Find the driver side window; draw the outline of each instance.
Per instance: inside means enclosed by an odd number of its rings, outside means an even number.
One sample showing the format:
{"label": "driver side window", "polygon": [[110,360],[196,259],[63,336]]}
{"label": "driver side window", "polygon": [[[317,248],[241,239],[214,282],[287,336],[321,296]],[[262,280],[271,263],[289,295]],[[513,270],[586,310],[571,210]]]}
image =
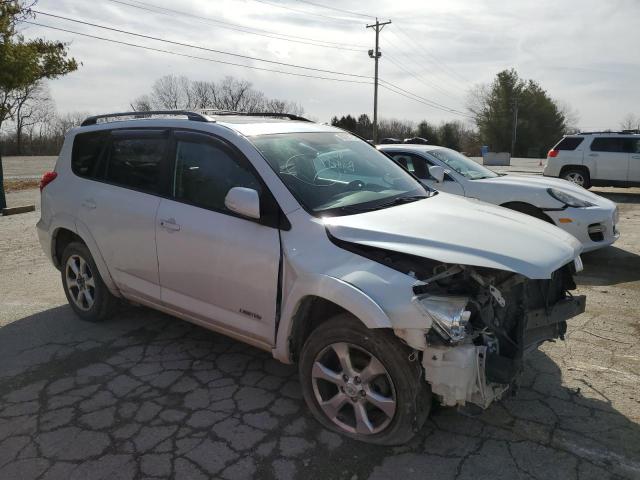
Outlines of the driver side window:
{"label": "driver side window", "polygon": [[417,177],[421,179],[432,179],[428,171],[428,166],[426,160],[423,158],[415,155],[405,154],[393,154],[391,157],[408,171],[412,173]]}
{"label": "driver side window", "polygon": [[236,159],[225,149],[213,142],[185,139],[178,139],[176,143],[176,155],[172,194],[175,199],[203,208],[223,212],[227,210],[224,201],[229,190],[233,187],[247,187],[261,192],[259,183],[252,173],[238,163]]}

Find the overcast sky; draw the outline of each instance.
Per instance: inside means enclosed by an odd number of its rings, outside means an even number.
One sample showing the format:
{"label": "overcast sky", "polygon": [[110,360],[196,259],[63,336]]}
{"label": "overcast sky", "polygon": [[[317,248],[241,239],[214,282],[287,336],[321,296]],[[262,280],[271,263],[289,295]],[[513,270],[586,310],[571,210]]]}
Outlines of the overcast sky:
{"label": "overcast sky", "polygon": [[[499,70],[515,67],[522,77],[537,80],[550,95],[576,112],[579,126],[584,129],[617,128],[627,113],[640,114],[640,27],[640,0],[451,0],[441,1],[409,0],[399,1],[309,0],[318,5],[391,19],[393,23],[382,30],[380,77],[409,92],[451,109],[464,111],[469,90],[474,84],[490,82]],[[373,62],[366,53],[375,40],[373,31],[364,27],[374,19],[320,7],[297,0],[122,0],[148,9],[144,10],[109,0],[38,0],[37,10],[142,34],[265,59],[367,77],[373,76]],[[291,76],[175,56],[26,25],[21,28],[26,37],[41,36],[70,43],[70,54],[83,63],[78,71],[49,84],[59,112],[82,111],[93,113],[127,110],[131,100],[149,91],[155,79],[166,74],[184,75],[194,80],[218,80],[228,75],[246,79],[268,96],[297,101],[303,105],[307,116],[326,122],[334,115],[372,113],[373,86]],[[285,67],[139,38],[38,14],[36,22],[131,43],[217,60],[315,75],[337,77],[333,75]],[[465,118],[380,89],[379,116],[437,122]],[[298,37],[304,44],[232,30],[225,25],[165,11],[156,14],[147,10],[154,5],[253,29]],[[314,46],[301,38],[321,40],[347,49]],[[348,80],[369,81],[358,77],[341,77]]]}

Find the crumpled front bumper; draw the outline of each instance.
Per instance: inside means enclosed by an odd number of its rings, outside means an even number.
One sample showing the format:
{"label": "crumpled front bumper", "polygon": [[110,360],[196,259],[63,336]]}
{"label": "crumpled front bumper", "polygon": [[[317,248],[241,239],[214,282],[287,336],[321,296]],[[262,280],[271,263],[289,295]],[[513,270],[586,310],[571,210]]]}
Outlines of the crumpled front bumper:
{"label": "crumpled front bumper", "polygon": [[[509,388],[523,367],[520,359],[512,360],[489,352],[487,346],[466,343],[456,346],[428,345],[423,352],[422,364],[424,368],[426,381],[431,385],[432,392],[438,396],[442,404],[448,406],[465,405],[467,401],[486,409],[492,402],[500,398]],[[585,312],[586,297],[581,295],[568,297],[547,308],[542,308],[528,311],[525,315],[525,326],[521,341],[522,354],[533,349],[545,341],[557,338],[563,339],[567,329],[566,320]]]}

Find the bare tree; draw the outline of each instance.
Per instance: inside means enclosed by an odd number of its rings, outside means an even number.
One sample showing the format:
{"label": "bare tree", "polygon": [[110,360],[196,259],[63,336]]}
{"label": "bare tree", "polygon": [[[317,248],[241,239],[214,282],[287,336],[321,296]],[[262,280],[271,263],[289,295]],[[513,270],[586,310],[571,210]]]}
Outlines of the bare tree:
{"label": "bare tree", "polygon": [[143,111],[149,111],[153,110],[153,103],[151,97],[148,95],[142,95],[131,102],[130,106],[132,110],[136,112]]}
{"label": "bare tree", "polygon": [[209,109],[245,112],[267,112],[303,114],[304,110],[300,104],[284,100],[267,98],[264,93],[254,89],[250,82],[227,76],[219,82],[205,81],[192,81],[185,77],[178,77],[169,75],[156,80],[150,93],[136,98],[131,104],[131,108],[135,111],[148,111],[154,109]]}
{"label": "bare tree", "polygon": [[200,109],[216,108],[215,101],[216,84],[212,82],[202,81],[192,81],[190,87],[192,103],[192,107]]}
{"label": "bare tree", "polygon": [[379,122],[378,130],[379,129],[379,138],[393,138],[402,139],[414,136],[415,127],[414,122],[406,120],[390,119],[382,119]]}
{"label": "bare tree", "polygon": [[152,107],[160,109],[181,109],[190,108],[189,78],[182,76],[178,77],[173,75],[166,75],[155,81],[152,88],[151,99]]}
{"label": "bare tree", "polygon": [[23,137],[25,132],[29,133],[32,127],[52,117],[54,112],[53,103],[50,96],[48,88],[42,81],[37,83],[23,87],[16,94],[17,99],[14,117],[16,144],[16,150],[18,155],[23,154]]}
{"label": "bare tree", "polygon": [[632,113],[627,113],[620,124],[621,129],[626,130],[640,130],[640,118]]}
{"label": "bare tree", "polygon": [[284,100],[274,99],[266,100],[262,111],[268,112],[281,113],[287,113],[300,116],[304,114],[304,109],[301,104]]}
{"label": "bare tree", "polygon": [[577,111],[568,103],[564,101],[557,100],[556,102],[560,111],[564,115],[566,128],[565,134],[571,134],[577,133],[581,130],[578,127],[579,115]]}

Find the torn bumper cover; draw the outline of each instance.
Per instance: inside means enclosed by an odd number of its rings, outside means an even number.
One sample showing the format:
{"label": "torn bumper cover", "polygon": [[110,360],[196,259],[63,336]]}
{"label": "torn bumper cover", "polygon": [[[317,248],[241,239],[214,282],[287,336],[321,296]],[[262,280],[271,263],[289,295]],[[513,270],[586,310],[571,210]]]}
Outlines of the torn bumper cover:
{"label": "torn bumper cover", "polygon": [[439,396],[442,404],[449,406],[463,405],[467,402],[473,403],[483,408],[502,396],[511,386],[522,369],[522,354],[536,347],[545,341],[557,338],[563,339],[567,329],[566,320],[585,312],[585,296],[568,296],[550,307],[531,310],[525,313],[522,323],[519,354],[512,358],[502,356],[489,345],[484,344],[478,345],[470,342],[455,346],[428,344],[423,353],[422,364],[424,368],[426,381],[430,383],[433,393]]}

